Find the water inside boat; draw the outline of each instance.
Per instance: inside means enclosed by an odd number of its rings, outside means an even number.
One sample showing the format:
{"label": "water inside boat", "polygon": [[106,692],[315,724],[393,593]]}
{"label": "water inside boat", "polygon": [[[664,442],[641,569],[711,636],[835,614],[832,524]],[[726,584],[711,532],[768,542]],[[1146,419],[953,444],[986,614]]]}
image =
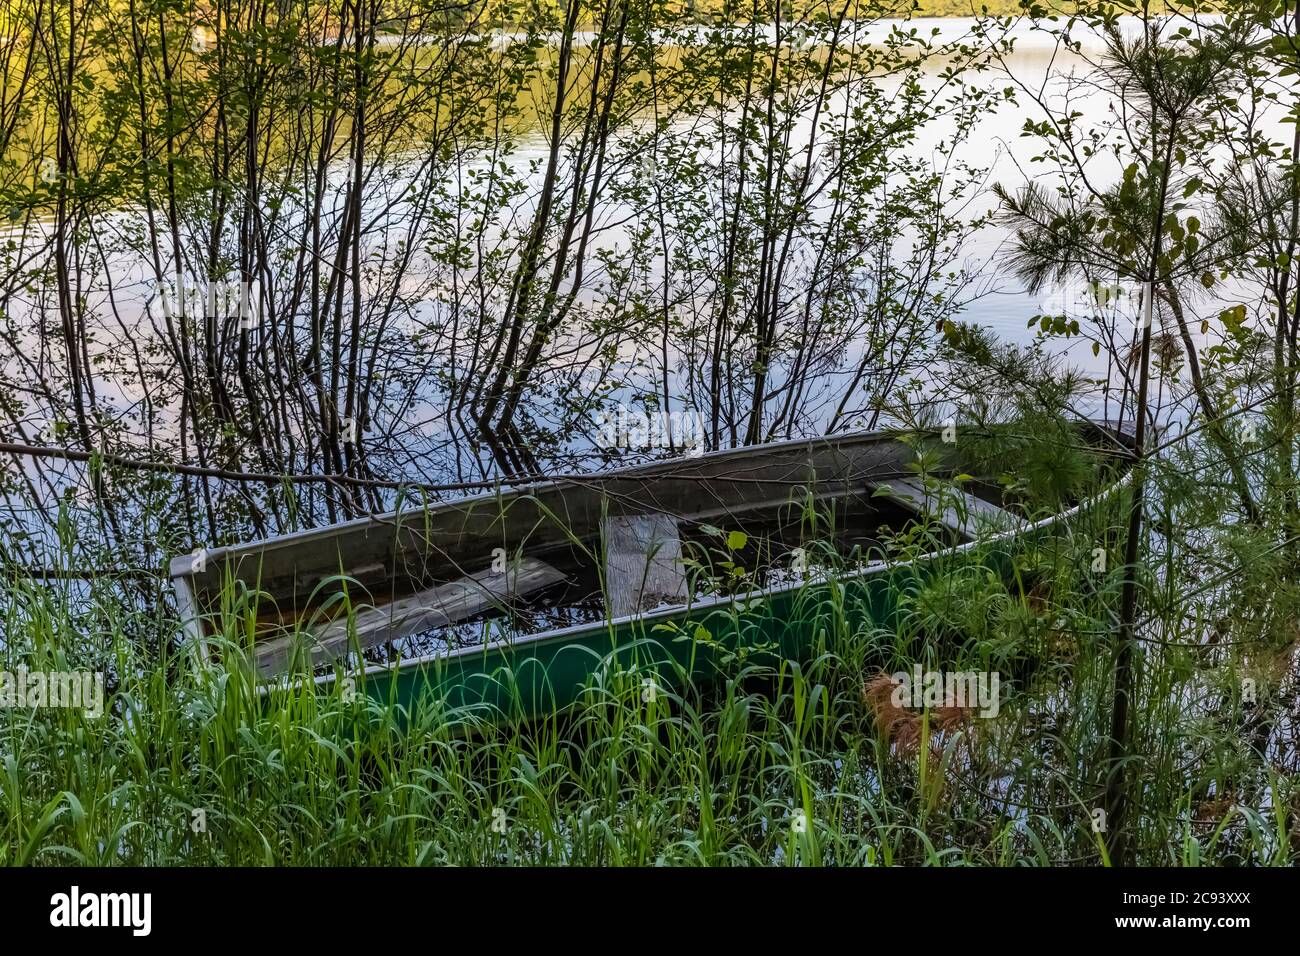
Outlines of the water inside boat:
{"label": "water inside boat", "polygon": [[[890,538],[916,517],[907,509],[884,498],[853,497],[818,503],[816,523],[797,505],[753,511],[715,522],[679,521],[680,546],[689,600],[767,588],[803,577],[799,568],[815,569],[819,556],[833,551],[847,568],[885,559]],[[607,601],[599,557],[602,545],[596,538],[577,545],[545,552],[545,561],[565,575],[563,580],[507,603],[497,604],[456,624],[433,628],[364,649],[361,658],[368,663],[386,663],[499,640],[515,639],[568,626],[606,621]],[[641,606],[646,612],[684,602],[666,599]],[[732,549],[736,532],[744,536],[744,544]],[[945,538],[956,539],[955,534],[941,532]]]}

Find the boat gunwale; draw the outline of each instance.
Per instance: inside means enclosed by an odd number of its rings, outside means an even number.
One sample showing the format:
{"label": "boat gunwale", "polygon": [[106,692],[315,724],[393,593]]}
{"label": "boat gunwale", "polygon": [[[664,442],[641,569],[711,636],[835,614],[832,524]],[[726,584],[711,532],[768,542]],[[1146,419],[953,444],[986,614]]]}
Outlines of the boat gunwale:
{"label": "boat gunwale", "polygon": [[[309,543],[318,539],[328,539],[372,525],[379,526],[390,525],[404,517],[492,501],[507,495],[513,497],[576,486],[580,487],[613,480],[671,476],[670,467],[685,462],[692,464],[729,458],[740,460],[781,451],[791,447],[819,444],[866,443],[894,440],[909,430],[885,430],[846,432],[841,434],[799,438],[738,448],[721,449],[686,458],[678,457],[579,475],[530,482],[517,485],[499,482],[481,492],[430,504],[414,504],[387,512],[367,515],[341,522],[268,537],[244,543],[203,550],[206,561],[212,563],[283,547]],[[182,554],[171,558],[168,575],[174,583],[193,576],[193,571],[178,563],[193,559],[193,554]],[[713,475],[699,480],[717,480]]]}

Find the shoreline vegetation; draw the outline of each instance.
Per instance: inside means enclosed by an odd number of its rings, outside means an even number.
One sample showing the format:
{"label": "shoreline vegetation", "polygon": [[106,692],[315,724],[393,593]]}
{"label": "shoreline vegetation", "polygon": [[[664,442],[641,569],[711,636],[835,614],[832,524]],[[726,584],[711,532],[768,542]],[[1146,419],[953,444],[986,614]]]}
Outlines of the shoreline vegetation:
{"label": "shoreline vegetation", "polygon": [[[1066,17],[1088,12],[1096,6],[1069,0],[881,0],[877,3],[855,5],[863,19],[882,19],[902,21],[931,18],[952,19],[975,19],[981,17],[1023,17],[1041,19],[1053,16]],[[753,20],[746,20],[744,14],[753,7],[744,0],[670,0],[662,5],[665,12],[687,24],[709,25],[712,21],[746,27]],[[795,23],[835,17],[846,6],[823,0],[798,0],[782,4],[782,20]],[[1214,4],[1177,3],[1162,1],[1149,4],[1148,11],[1153,15],[1185,13],[1212,14],[1218,9]],[[498,19],[496,23],[518,23],[518,19]],[[580,26],[589,27],[594,24],[580,22]],[[551,0],[550,6],[558,10],[558,6]]]}

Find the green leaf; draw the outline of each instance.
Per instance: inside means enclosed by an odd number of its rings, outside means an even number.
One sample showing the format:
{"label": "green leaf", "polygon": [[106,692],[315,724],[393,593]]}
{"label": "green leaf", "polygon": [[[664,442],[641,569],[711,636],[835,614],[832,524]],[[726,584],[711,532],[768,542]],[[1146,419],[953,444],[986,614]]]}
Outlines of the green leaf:
{"label": "green leaf", "polygon": [[728,534],[727,541],[727,545],[728,549],[734,551],[742,549],[746,546],[748,539],[746,533],[739,531],[733,531]]}
{"label": "green leaf", "polygon": [[1219,317],[1230,333],[1239,339],[1246,316],[1246,307],[1242,303],[1232,308],[1221,311]]}

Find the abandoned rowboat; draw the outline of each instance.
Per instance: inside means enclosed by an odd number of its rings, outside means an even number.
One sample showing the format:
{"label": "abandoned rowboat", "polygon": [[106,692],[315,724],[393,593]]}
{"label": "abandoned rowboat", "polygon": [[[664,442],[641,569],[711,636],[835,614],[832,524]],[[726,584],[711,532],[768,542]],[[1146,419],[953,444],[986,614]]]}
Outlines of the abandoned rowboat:
{"label": "abandoned rowboat", "polygon": [[[899,592],[945,558],[999,563],[1017,547],[1108,498],[1123,484],[1133,443],[1127,428],[1081,421],[1076,430],[1101,461],[1098,490],[1048,515],[1031,521],[997,484],[943,471],[918,472],[918,438],[893,432],[859,433],[754,446],[494,491],[176,558],[170,570],[186,634],[206,661],[237,648],[268,686],[297,685],[305,673],[323,690],[342,677],[408,707],[482,708],[524,716],[543,715],[573,702],[614,673],[670,686],[684,678],[706,682],[737,649],[760,648],[796,660],[817,652],[823,629],[809,625],[822,607],[835,603],[849,617],[888,627]],[[933,544],[919,559],[891,559],[881,532],[919,526]],[[828,550],[842,557],[833,579],[815,573],[816,557]]]}

